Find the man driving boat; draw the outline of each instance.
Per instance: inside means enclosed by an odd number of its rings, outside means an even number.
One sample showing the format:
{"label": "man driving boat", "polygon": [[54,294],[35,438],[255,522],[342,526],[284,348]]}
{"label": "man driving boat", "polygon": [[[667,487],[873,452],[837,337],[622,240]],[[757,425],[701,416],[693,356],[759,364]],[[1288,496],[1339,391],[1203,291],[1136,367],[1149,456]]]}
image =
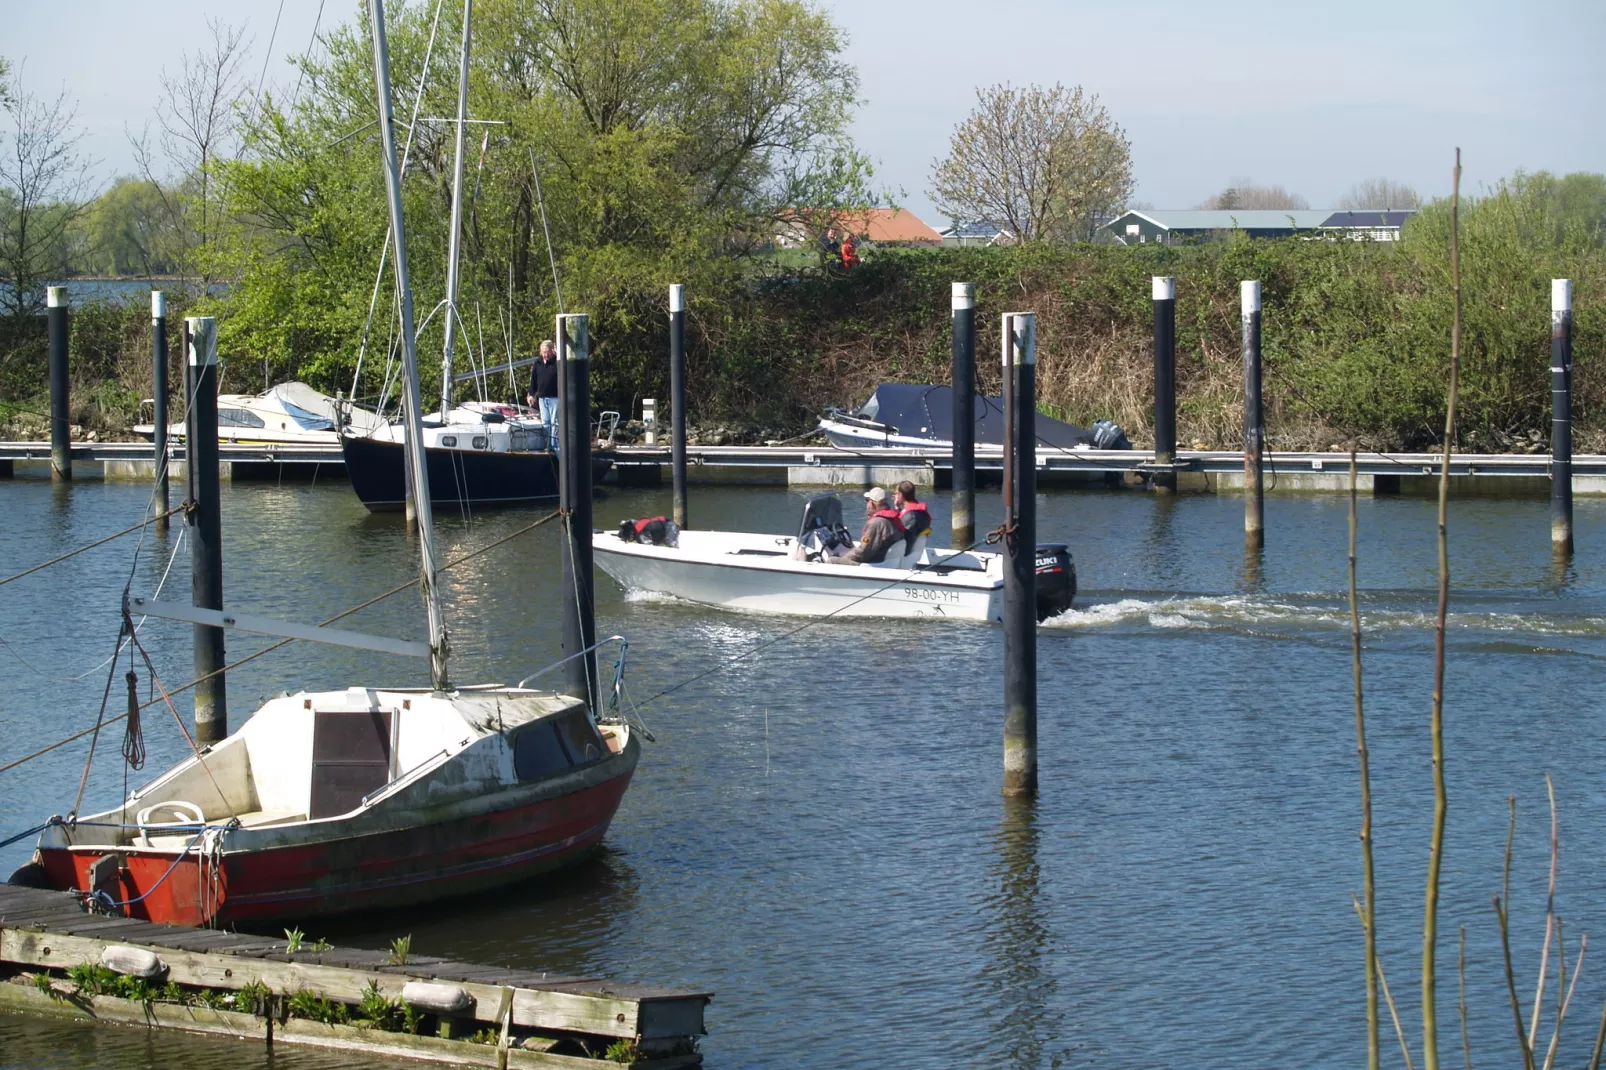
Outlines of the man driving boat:
{"label": "man driving boat", "polygon": [[870,564],[884,562],[889,550],[895,547],[902,553],[905,533],[898,509],[889,505],[885,489],[878,486],[864,493],[867,518],[859,542],[841,556],[831,559],[832,563],[848,565]]}

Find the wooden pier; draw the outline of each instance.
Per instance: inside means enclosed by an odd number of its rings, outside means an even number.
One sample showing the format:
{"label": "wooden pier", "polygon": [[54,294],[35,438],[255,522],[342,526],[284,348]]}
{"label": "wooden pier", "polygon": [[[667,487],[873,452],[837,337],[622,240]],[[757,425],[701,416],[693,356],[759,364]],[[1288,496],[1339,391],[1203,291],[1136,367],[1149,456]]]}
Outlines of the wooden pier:
{"label": "wooden pier", "polygon": [[47,1014],[133,1026],[215,1034],[271,1044],[299,1044],[469,1066],[592,1069],[615,1066],[660,1070],[697,1066],[703,1057],[695,1050],[710,992],[652,987],[462,963],[424,956],[324,946],[292,950],[287,939],[176,926],[84,913],[75,894],[0,885],[0,1011]]}
{"label": "wooden pier", "polygon": [[[696,484],[818,486],[864,486],[910,480],[921,486],[947,487],[952,476],[952,457],[947,449],[871,448],[852,450],[815,446],[691,446],[686,448],[688,481]],[[1037,453],[1038,483],[1043,486],[1112,485],[1164,473],[1176,475],[1180,490],[1237,492],[1243,488],[1243,452],[1179,450],[1171,465],[1157,464],[1153,451],[1080,451],[1043,449]],[[224,443],[218,454],[226,479],[343,479],[344,467],[339,446],[256,446]],[[1461,493],[1549,497],[1551,456],[1536,454],[1452,454],[1452,484]],[[1263,457],[1267,493],[1348,491],[1348,454],[1339,452],[1266,452]],[[1361,490],[1380,494],[1436,491],[1439,453],[1362,453],[1357,460]],[[151,479],[155,471],[150,443],[75,443],[70,455],[88,477],[99,464],[103,478]],[[629,446],[615,449],[615,469],[609,480],[628,486],[670,484],[670,448]],[[0,479],[31,466],[48,476],[49,442],[0,442]],[[1576,495],[1606,495],[1606,455],[1578,455],[1572,459],[1572,489]],[[1002,453],[997,447],[977,447],[975,469],[996,479],[1002,470]],[[173,460],[182,466],[185,451],[178,445]]]}

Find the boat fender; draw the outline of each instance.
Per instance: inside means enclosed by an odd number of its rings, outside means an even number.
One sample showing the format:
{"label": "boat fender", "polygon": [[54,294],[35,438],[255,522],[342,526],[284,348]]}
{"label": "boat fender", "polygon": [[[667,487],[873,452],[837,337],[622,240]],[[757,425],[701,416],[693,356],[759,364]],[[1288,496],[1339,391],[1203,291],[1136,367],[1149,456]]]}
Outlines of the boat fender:
{"label": "boat fender", "polygon": [[101,965],[119,974],[143,980],[149,980],[162,976],[168,968],[156,953],[147,949],[123,945],[111,945],[104,948],[101,955]]}
{"label": "boat fender", "polygon": [[451,1015],[465,1013],[474,1006],[474,999],[464,988],[454,985],[417,981],[409,981],[402,987],[402,1000],[415,1009],[430,1013]]}

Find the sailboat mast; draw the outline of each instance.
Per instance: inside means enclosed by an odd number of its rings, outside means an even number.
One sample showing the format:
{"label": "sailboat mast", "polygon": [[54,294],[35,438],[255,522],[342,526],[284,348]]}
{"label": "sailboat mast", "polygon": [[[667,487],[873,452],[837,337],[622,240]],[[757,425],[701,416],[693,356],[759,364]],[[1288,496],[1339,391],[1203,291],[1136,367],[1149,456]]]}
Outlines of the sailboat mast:
{"label": "sailboat mast", "polygon": [[456,330],[459,319],[457,305],[460,277],[465,141],[469,84],[472,0],[464,0],[459,87],[455,133],[454,168],[447,288],[447,316],[444,331],[443,370],[441,396],[441,418],[447,421],[453,401],[453,371]]}
{"label": "sailboat mast", "polygon": [[431,502],[422,433],[421,392],[417,362],[413,296],[410,284],[395,137],[383,0],[368,0],[373,38],[374,65],[391,234],[394,238],[395,254],[393,259],[395,282],[400,301],[403,378],[403,413],[406,459],[416,502],[419,542],[421,555],[420,582],[427,609],[432,683],[437,690],[447,689],[447,643],[437,584]]}

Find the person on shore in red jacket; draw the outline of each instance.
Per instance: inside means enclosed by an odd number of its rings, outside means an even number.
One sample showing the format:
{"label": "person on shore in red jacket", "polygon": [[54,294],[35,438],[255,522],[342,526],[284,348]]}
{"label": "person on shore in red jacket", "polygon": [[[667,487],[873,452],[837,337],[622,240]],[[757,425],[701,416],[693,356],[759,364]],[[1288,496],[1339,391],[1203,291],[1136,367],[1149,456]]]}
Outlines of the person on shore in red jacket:
{"label": "person on shore in red jacket", "polygon": [[845,236],[840,248],[840,254],[844,272],[851,272],[857,264],[861,262],[856,250],[856,244],[851,233]]}

